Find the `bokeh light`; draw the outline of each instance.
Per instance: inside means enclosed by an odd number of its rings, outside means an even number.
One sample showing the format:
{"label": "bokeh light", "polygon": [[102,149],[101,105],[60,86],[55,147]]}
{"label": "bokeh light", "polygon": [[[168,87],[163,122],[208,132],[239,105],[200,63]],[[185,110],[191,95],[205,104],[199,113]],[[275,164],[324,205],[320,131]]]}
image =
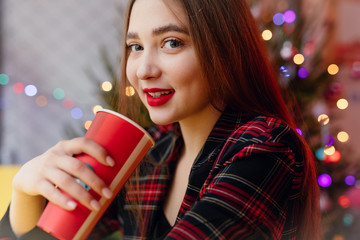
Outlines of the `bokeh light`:
{"label": "bokeh light", "polygon": [[320,114],[322,115],[318,116],[318,122],[322,125],[326,125],[328,124],[330,120],[329,116],[325,114]]}
{"label": "bokeh light", "polygon": [[343,217],[343,225],[347,227],[350,227],[354,222],[354,216],[348,213]]}
{"label": "bokeh light", "polygon": [[335,148],[334,146],[329,146],[331,147],[327,147],[324,149],[324,153],[327,155],[333,155],[334,154],[336,149]]}
{"label": "bokeh light", "polygon": [[76,107],[71,110],[71,115],[73,119],[81,119],[83,115],[83,113],[81,109]]}
{"label": "bokeh light", "polygon": [[292,43],[289,41],[285,41],[280,52],[281,57],[286,60],[287,59],[289,59],[292,55]]}
{"label": "bokeh light", "polygon": [[320,148],[316,150],[315,155],[317,159],[323,161],[325,159],[325,155],[324,148]]}
{"label": "bokeh light", "polygon": [[92,110],[95,115],[97,111],[103,109],[103,107],[99,105],[94,105],[96,106],[93,106]]}
{"label": "bokeh light", "polygon": [[343,236],[341,235],[340,235],[336,234],[338,235],[334,235],[332,239],[333,240],[345,240]]}
{"label": "bokeh light", "polygon": [[57,89],[54,89],[53,93],[53,97],[57,100],[61,100],[65,97],[65,93],[64,90],[60,88],[55,88]]}
{"label": "bokeh light", "polygon": [[47,105],[48,101],[46,97],[44,96],[38,96],[35,101],[36,103],[39,107],[43,107]]}
{"label": "bokeh light", "polygon": [[294,63],[298,65],[300,65],[304,63],[305,59],[303,55],[299,53],[300,54],[296,54],[293,58]]}
{"label": "bokeh light", "polygon": [[286,77],[290,77],[291,75],[289,69],[285,66],[281,66],[280,68],[280,72],[281,76]]}
{"label": "bokeh light", "polygon": [[7,85],[9,83],[10,79],[9,79],[8,75],[4,74],[0,74],[0,85]]}
{"label": "bokeh light", "polygon": [[304,55],[307,55],[308,56],[313,54],[315,50],[315,47],[313,43],[311,42],[310,42],[306,44],[303,50]]}
{"label": "bokeh light", "polygon": [[284,17],[284,21],[289,24],[293,23],[294,21],[295,23],[296,17],[296,13],[292,10],[289,10],[285,11],[283,15]]}
{"label": "bokeh light", "polygon": [[334,154],[327,155],[329,154],[326,154],[326,151],[325,153],[326,155],[325,156],[325,157],[324,161],[328,163],[335,163],[340,161],[341,159],[341,153],[337,150],[335,149],[333,153]]}
{"label": "bokeh light", "polygon": [[329,174],[324,173],[324,174],[319,175],[318,180],[318,184],[322,187],[328,187],[332,184],[332,180]]}
{"label": "bokeh light", "polygon": [[329,74],[332,75],[336,75],[339,71],[339,67],[335,64],[330,64],[332,65],[329,65],[327,69]]}
{"label": "bokeh light", "polygon": [[279,25],[278,26],[283,24],[285,22],[284,15],[281,13],[276,13],[273,17],[273,21],[275,25]]}
{"label": "bokeh light", "polygon": [[335,141],[334,137],[330,134],[326,134],[323,138],[323,141],[326,147],[330,147],[330,146],[334,145]]}
{"label": "bokeh light", "polygon": [[125,90],[125,92],[126,96],[130,97],[134,95],[135,95],[135,89],[131,86],[127,86]]}
{"label": "bokeh light", "polygon": [[350,175],[346,176],[344,180],[346,185],[350,186],[354,186],[356,183],[356,178],[354,176]]}
{"label": "bokeh light", "polygon": [[347,100],[343,98],[342,98],[338,100],[336,104],[339,109],[341,110],[345,110],[348,106],[349,104]]}
{"label": "bokeh light", "polygon": [[107,81],[103,82],[101,85],[101,89],[106,92],[108,92],[112,90],[113,86],[111,82]]}
{"label": "bokeh light", "polygon": [[299,78],[304,79],[308,77],[309,73],[308,69],[304,67],[303,67],[298,70],[298,74]]}
{"label": "bokeh light", "polygon": [[300,136],[303,136],[303,133],[301,129],[297,128],[295,129]]}
{"label": "bokeh light", "polygon": [[24,89],[24,93],[28,96],[34,96],[36,95],[38,90],[37,89],[34,85],[27,85]]}
{"label": "bokeh light", "polygon": [[292,24],[284,24],[283,29],[284,33],[287,34],[292,34],[295,30],[295,24],[291,23]]}
{"label": "bokeh light", "polygon": [[19,82],[18,82],[14,84],[13,87],[13,91],[18,94],[20,94],[24,92],[24,88],[25,88],[23,84]]}
{"label": "bokeh light", "polygon": [[271,31],[269,30],[264,30],[262,33],[262,38],[266,41],[267,41],[271,40],[273,35]]}
{"label": "bokeh light", "polygon": [[74,103],[72,99],[68,98],[67,98],[63,99],[63,100],[62,104],[65,109],[72,109],[74,107]]}
{"label": "bokeh light", "polygon": [[89,120],[84,123],[84,127],[87,131],[88,130],[92,123],[93,122]]}
{"label": "bokeh light", "polygon": [[344,131],[340,131],[337,135],[337,139],[341,142],[345,143],[346,142],[349,140],[349,135],[348,133]]}
{"label": "bokeh light", "polygon": [[338,199],[338,203],[342,208],[346,208],[350,207],[351,203],[349,197],[345,195],[341,195]]}

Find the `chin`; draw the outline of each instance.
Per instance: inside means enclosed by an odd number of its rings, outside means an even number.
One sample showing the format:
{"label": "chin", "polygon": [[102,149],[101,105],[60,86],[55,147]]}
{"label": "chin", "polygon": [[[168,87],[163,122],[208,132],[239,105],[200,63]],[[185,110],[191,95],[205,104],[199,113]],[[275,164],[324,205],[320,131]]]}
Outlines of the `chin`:
{"label": "chin", "polygon": [[150,117],[153,123],[155,123],[157,125],[168,125],[173,123],[176,122],[174,119],[164,116],[164,114],[161,115],[163,116],[161,116],[156,115],[155,117],[153,113],[153,116],[150,112]]}

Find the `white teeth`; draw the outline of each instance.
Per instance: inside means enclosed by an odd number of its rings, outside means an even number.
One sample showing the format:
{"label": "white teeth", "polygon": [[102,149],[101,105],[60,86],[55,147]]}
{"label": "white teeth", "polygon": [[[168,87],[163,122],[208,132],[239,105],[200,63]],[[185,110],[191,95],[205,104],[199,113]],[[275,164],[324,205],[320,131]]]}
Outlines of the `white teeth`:
{"label": "white teeth", "polygon": [[173,92],[174,91],[161,91],[159,92],[148,92],[149,95],[154,98],[158,98],[164,95],[167,95]]}

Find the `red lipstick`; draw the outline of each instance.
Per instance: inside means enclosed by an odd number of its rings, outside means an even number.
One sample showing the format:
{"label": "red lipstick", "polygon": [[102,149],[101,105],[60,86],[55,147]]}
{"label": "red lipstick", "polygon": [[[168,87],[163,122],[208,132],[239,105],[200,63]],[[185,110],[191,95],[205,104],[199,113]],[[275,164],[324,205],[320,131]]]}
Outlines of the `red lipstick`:
{"label": "red lipstick", "polygon": [[147,101],[150,106],[155,107],[161,106],[167,103],[173,96],[175,92],[174,89],[169,89],[151,88],[152,89],[147,88],[143,90],[146,94],[147,98]]}

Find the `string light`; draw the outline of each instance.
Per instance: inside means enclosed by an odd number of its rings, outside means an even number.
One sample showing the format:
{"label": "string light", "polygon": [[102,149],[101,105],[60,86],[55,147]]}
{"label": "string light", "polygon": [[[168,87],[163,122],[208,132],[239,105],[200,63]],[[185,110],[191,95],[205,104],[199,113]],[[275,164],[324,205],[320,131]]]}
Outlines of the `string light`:
{"label": "string light", "polygon": [[338,100],[336,104],[339,109],[341,110],[345,110],[348,106],[349,104],[347,100],[343,98],[342,98]]}
{"label": "string light", "polygon": [[84,123],[84,127],[87,131],[88,130],[92,123],[93,122],[89,120]]}
{"label": "string light", "polygon": [[37,93],[37,88],[33,85],[27,85],[24,89],[24,93],[28,96],[35,96]]}
{"label": "string light", "polygon": [[342,208],[346,208],[350,207],[351,203],[349,197],[345,195],[341,195],[338,199],[338,203]]}
{"label": "string light", "polygon": [[326,147],[328,147],[332,146],[335,142],[335,141],[334,137],[330,134],[326,134],[323,138],[323,141]]}
{"label": "string light", "polygon": [[101,85],[101,89],[106,92],[108,92],[112,90],[113,86],[111,82],[107,81],[103,82]]}
{"label": "string light", "polygon": [[43,107],[47,105],[48,102],[46,97],[44,96],[38,96],[35,101],[36,103],[39,107]]}
{"label": "string light", "polygon": [[318,184],[322,187],[328,187],[332,184],[332,180],[329,174],[324,173],[324,174],[319,175],[318,180]]}
{"label": "string light", "polygon": [[289,10],[285,11],[283,15],[284,17],[284,21],[289,24],[293,23],[296,19],[296,13],[292,10]]}
{"label": "string light", "polygon": [[74,107],[74,103],[72,99],[68,98],[67,98],[63,99],[63,100],[62,104],[64,108],[69,110],[73,108]]}
{"label": "string light", "polygon": [[81,109],[76,107],[72,109],[71,112],[71,117],[74,119],[81,119],[83,115],[83,113]]}
{"label": "string light", "polygon": [[8,75],[4,74],[0,74],[0,85],[7,85],[9,83],[10,79],[9,79]]}
{"label": "string light", "polygon": [[93,110],[92,108],[94,114],[96,114],[97,111],[103,109],[103,107],[99,105],[97,105],[93,106]]}
{"label": "string light", "polygon": [[345,214],[345,216],[343,218],[343,225],[347,227],[349,227],[353,224],[354,220],[354,216],[348,213],[349,214]]}
{"label": "string light", "polygon": [[285,22],[284,15],[281,13],[277,13],[273,16],[273,20],[274,24],[279,26],[283,24]]}
{"label": "string light", "polygon": [[24,85],[22,83],[18,82],[19,83],[15,83],[13,87],[13,91],[18,94],[19,94],[23,93],[24,89]]}
{"label": "string light", "polygon": [[329,74],[332,75],[336,75],[339,71],[339,67],[335,64],[330,64],[332,65],[329,65],[327,69]]}
{"label": "string light", "polygon": [[130,97],[134,95],[135,95],[135,89],[131,86],[127,86],[125,90],[125,92],[126,96]]}
{"label": "string light", "polygon": [[265,30],[262,32],[262,36],[265,41],[267,41],[271,40],[273,35],[271,31],[269,30]]}
{"label": "string light", "polygon": [[295,129],[300,136],[303,136],[303,133],[301,129],[297,128]]}
{"label": "string light", "polygon": [[61,100],[65,97],[65,93],[64,90],[60,88],[55,88],[57,89],[54,89],[53,93],[53,97],[57,100]]}
{"label": "string light", "polygon": [[344,240],[344,237],[341,235],[334,235],[332,240]]}
{"label": "string light", "polygon": [[299,78],[304,79],[308,77],[309,73],[308,69],[304,67],[303,67],[298,70],[298,74]]}
{"label": "string light", "polygon": [[299,53],[300,54],[296,54],[293,58],[294,63],[298,65],[300,65],[304,63],[305,59],[303,55]]}
{"label": "string light", "polygon": [[324,148],[320,148],[316,150],[315,155],[317,159],[323,161],[325,158]]}
{"label": "string light", "polygon": [[335,163],[340,161],[341,159],[341,153],[337,150],[335,149],[333,153],[333,154],[328,155],[327,153],[324,160],[324,161],[328,163]]}
{"label": "string light", "polygon": [[344,180],[346,185],[350,186],[354,186],[356,183],[356,178],[354,176],[350,175],[348,176],[346,176]]}
{"label": "string light", "polygon": [[328,124],[330,120],[328,115],[324,114],[321,114],[318,118],[318,122],[323,125],[324,125],[324,126]]}
{"label": "string light", "polygon": [[349,135],[348,133],[344,131],[340,131],[337,135],[337,139],[341,142],[345,143],[346,142],[349,140]]}
{"label": "string light", "polygon": [[327,147],[324,149],[324,153],[327,155],[329,155],[329,156],[334,154],[336,149],[335,148],[334,146],[329,146],[331,147]]}
{"label": "string light", "polygon": [[285,66],[281,66],[280,69],[280,74],[285,77],[290,77],[291,75],[289,69]]}

